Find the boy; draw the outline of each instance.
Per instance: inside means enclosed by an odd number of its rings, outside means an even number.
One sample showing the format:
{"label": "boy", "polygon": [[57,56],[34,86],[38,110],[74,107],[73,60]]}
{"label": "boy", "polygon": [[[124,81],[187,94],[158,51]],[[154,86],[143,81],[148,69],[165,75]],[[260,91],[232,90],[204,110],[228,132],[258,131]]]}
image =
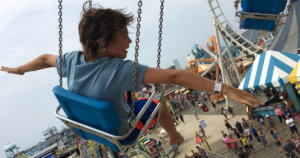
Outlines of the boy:
{"label": "boy", "polygon": [[[74,51],[63,55],[63,71],[62,75],[67,78],[68,86],[68,90],[88,97],[112,102],[116,107],[121,123],[117,133],[121,135],[127,132],[129,128],[128,122],[130,107],[126,104],[125,91],[131,91],[134,65],[134,61],[125,60],[130,43],[132,42],[128,35],[127,27],[132,23],[133,19],[132,15],[124,12],[124,10],[118,10],[99,8],[86,8],[82,13],[82,17],[79,24],[79,31],[80,41],[84,51]],[[199,76],[191,72],[180,70],[170,70],[151,68],[144,65],[138,64],[137,73],[137,84],[136,88],[138,89],[142,83],[159,84],[177,84],[186,87],[204,91],[213,92],[216,90],[234,100],[244,104],[248,104],[252,106],[256,104],[262,104],[257,98],[246,92],[224,84],[218,84],[219,88],[214,90],[215,82]],[[13,68],[2,66],[0,70],[10,73],[22,75],[27,72],[53,67],[59,68],[59,60],[58,56],[50,54],[44,54],[23,65]],[[172,118],[168,111],[163,98],[159,115],[161,127],[165,129],[169,136],[169,145],[175,145],[184,141],[184,139],[174,126]]]}

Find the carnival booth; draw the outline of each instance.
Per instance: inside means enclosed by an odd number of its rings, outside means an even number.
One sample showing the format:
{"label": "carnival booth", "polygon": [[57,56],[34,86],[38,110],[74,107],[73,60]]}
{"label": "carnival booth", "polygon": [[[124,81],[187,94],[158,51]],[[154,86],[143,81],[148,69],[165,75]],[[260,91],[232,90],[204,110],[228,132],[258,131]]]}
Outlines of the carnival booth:
{"label": "carnival booth", "polygon": [[[257,56],[244,78],[239,86],[239,89],[248,90],[256,90],[262,87],[266,88],[269,87],[277,88],[279,87],[283,87],[287,90],[288,98],[292,101],[297,112],[300,112],[300,107],[298,99],[295,94],[288,78],[289,74],[291,73],[293,69],[296,65],[300,58],[299,54],[281,52],[275,51],[268,51]],[[266,114],[271,116],[275,114],[275,110],[276,106],[275,104],[269,106],[261,107],[254,110],[253,112],[253,116],[261,115],[265,116]]]}

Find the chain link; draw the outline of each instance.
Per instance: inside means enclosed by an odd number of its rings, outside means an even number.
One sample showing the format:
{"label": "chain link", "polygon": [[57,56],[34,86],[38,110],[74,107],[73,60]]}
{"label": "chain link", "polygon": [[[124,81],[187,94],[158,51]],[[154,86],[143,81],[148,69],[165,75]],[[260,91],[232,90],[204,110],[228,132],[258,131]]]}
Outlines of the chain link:
{"label": "chain link", "polygon": [[59,27],[59,33],[58,31],[59,37],[59,62],[60,60],[59,65],[59,84],[62,88],[62,65],[63,61],[62,56],[62,46],[63,48],[62,39],[63,41],[62,36],[63,32],[62,31],[63,26],[62,23],[63,19],[62,18],[62,0],[58,0],[59,3],[58,8],[59,9],[58,14],[59,18],[58,20],[59,24],[58,29]]}
{"label": "chain link", "polygon": [[136,32],[136,40],[135,53],[134,66],[133,81],[131,94],[132,100],[130,115],[131,115],[129,122],[132,127],[133,127],[135,122],[134,121],[135,116],[134,111],[134,104],[136,100],[135,95],[136,89],[137,71],[138,58],[139,44],[140,38],[139,40],[141,23],[141,18],[142,8],[141,10],[142,5],[142,1],[140,0],[138,2],[138,9],[137,13],[138,13],[137,19]]}
{"label": "chain link", "polygon": [[89,0],[89,9],[92,9],[92,0]]}
{"label": "chain link", "polygon": [[[164,12],[163,13],[164,7],[164,0],[161,0],[160,12],[159,25],[159,30],[158,43],[157,58],[157,68],[160,68],[161,50],[161,46],[162,36],[163,20],[163,16]],[[162,88],[162,86],[161,86],[157,84],[156,86],[155,84],[155,87],[156,91],[160,91]]]}
{"label": "chain link", "polygon": [[163,21],[163,17],[164,11],[163,13],[164,5],[164,0],[161,0],[160,12],[159,27],[159,31],[158,44],[158,48],[157,53],[158,51],[157,58],[157,68],[160,68],[160,64],[161,52],[161,47],[162,35]]}

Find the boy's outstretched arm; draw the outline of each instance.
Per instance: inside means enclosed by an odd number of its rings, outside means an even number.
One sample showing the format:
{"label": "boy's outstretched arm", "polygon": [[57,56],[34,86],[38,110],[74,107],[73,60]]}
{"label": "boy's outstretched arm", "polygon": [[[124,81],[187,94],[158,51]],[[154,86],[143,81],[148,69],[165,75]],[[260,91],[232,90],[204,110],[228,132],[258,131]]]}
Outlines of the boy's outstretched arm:
{"label": "boy's outstretched arm", "polygon": [[[200,90],[208,92],[212,92],[214,91],[214,87],[215,81],[207,79],[208,78],[203,77],[191,72],[183,70],[172,70],[162,69],[152,68],[148,68],[145,73],[143,80],[143,83],[162,84],[174,84],[186,87],[187,88]],[[222,88],[221,93],[233,100],[239,102],[243,104],[247,104],[253,107],[257,104],[263,105],[264,103],[249,93],[245,91],[223,84]]]}
{"label": "boy's outstretched arm", "polygon": [[56,60],[57,56],[56,55],[48,54],[43,54],[31,61],[23,65],[13,68],[2,66],[1,66],[0,70],[3,71],[5,71],[9,73],[17,74],[22,75],[27,72],[32,71],[34,71],[51,67],[56,67]]}

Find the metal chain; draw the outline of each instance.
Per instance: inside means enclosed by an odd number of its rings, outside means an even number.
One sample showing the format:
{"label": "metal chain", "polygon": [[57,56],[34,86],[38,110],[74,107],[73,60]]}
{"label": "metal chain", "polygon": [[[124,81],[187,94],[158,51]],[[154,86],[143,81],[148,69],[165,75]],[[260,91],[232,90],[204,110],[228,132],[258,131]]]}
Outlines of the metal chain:
{"label": "metal chain", "polygon": [[62,18],[62,0],[58,0],[59,3],[58,8],[59,9],[58,13],[59,17],[58,22],[59,20],[59,27],[58,25],[59,31],[58,35],[59,33],[59,62],[60,60],[59,65],[59,84],[62,88],[62,65],[63,61],[62,56],[62,46],[63,48],[62,42],[63,38],[62,40],[62,33],[63,35],[62,28],[63,28],[62,21],[63,21]]}
{"label": "metal chain", "polygon": [[[164,12],[163,13],[164,7],[164,0],[161,0],[160,12],[159,25],[159,30],[158,43],[157,58],[157,68],[160,68],[161,50],[161,46],[162,36],[163,20],[163,16]],[[156,86],[155,84],[156,91],[162,90],[161,89],[162,87],[161,86],[157,84]]]}
{"label": "metal chain", "polygon": [[158,48],[157,53],[158,51],[157,58],[157,68],[160,68],[160,64],[161,52],[161,47],[162,35],[163,21],[163,17],[164,11],[163,13],[164,5],[164,0],[161,0],[160,12],[159,27],[159,31],[158,44]]}
{"label": "metal chain", "polygon": [[135,118],[134,109],[134,104],[136,100],[135,97],[137,77],[137,69],[138,59],[139,43],[140,39],[139,38],[140,34],[140,30],[141,24],[140,25],[141,19],[141,15],[142,11],[141,6],[142,8],[142,1],[140,0],[138,2],[138,9],[137,13],[138,13],[136,29],[136,38],[135,55],[134,66],[133,81],[131,95],[132,98],[131,111],[130,113],[131,117],[129,121],[130,124],[133,128],[134,124],[134,116]]}
{"label": "metal chain", "polygon": [[89,9],[92,9],[92,0],[89,0]]}

